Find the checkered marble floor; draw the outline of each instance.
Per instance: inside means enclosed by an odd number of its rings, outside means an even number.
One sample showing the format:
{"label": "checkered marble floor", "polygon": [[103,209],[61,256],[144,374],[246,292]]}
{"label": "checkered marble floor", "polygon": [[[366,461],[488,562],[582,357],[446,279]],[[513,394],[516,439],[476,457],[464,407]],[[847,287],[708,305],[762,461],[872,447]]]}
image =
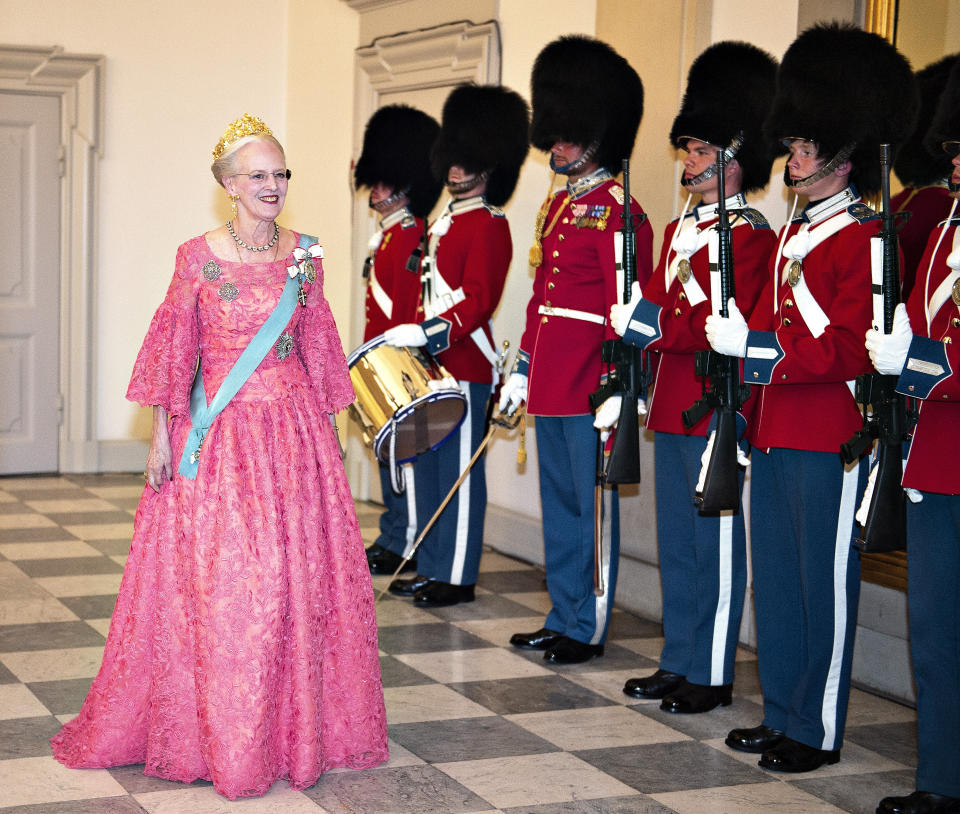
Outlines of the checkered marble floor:
{"label": "checkered marble floor", "polygon": [[[636,703],[620,692],[625,679],[654,670],[662,640],[659,624],[616,611],[605,656],[582,665],[551,668],[538,653],[519,652],[506,644],[512,631],[539,629],[549,604],[541,570],[487,550],[475,603],[427,612],[388,595],[379,606],[380,644],[391,744],[390,763],[364,772],[332,772],[302,793],[279,781],[265,797],[230,803],[202,781],[188,786],[142,776],[140,765],[106,770],[69,770],[52,759],[48,739],[79,709],[99,662],[132,530],[132,518],[143,482],[129,475],[0,478],[0,814],[54,814],[95,813],[208,814],[237,811],[282,814],[428,812],[646,814],[872,812],[882,795],[912,791],[916,756],[914,711],[859,691],[853,693],[842,762],[807,775],[781,776],[757,768],[756,757],[727,750],[722,741],[729,728],[759,724],[762,715],[754,654],[740,652],[733,705],[704,715],[678,716],[661,712],[656,702]],[[367,544],[376,537],[377,506],[357,505]],[[384,588],[388,578],[377,577],[375,587]]]}

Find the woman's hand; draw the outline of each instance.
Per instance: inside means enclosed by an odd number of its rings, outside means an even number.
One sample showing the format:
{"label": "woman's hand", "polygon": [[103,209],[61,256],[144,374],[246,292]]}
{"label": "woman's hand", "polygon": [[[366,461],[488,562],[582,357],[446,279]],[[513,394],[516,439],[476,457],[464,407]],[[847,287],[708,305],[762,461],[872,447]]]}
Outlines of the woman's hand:
{"label": "woman's hand", "polygon": [[168,427],[168,416],[166,408],[155,404],[153,408],[153,428],[151,442],[146,461],[145,478],[150,487],[159,492],[165,478],[169,481],[172,477],[172,453]]}

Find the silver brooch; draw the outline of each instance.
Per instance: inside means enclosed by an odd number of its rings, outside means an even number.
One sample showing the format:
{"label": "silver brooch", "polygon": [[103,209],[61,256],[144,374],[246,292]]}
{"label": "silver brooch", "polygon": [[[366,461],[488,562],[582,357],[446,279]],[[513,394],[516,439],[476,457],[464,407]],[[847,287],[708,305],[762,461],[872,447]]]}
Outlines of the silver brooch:
{"label": "silver brooch", "polygon": [[314,283],[316,279],[316,267],[312,260],[307,260],[304,265],[303,268],[305,276],[308,282]]}
{"label": "silver brooch", "polygon": [[214,281],[219,277],[222,272],[222,270],[215,260],[209,260],[202,268],[202,273],[205,278],[210,281]]}
{"label": "silver brooch", "polygon": [[221,285],[218,291],[219,296],[224,300],[228,302],[235,300],[239,295],[239,289],[231,282],[226,282]]}
{"label": "silver brooch", "polygon": [[277,358],[282,361],[289,355],[293,348],[293,338],[289,332],[284,332],[279,338],[275,346]]}

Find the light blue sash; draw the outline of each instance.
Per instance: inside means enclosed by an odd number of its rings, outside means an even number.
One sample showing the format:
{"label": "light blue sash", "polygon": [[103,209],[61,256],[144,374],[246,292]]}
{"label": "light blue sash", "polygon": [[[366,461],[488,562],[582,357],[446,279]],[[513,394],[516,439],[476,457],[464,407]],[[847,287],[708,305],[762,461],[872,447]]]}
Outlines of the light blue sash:
{"label": "light blue sash", "polygon": [[[232,399],[256,369],[277,340],[296,309],[298,290],[302,283],[302,273],[287,280],[278,304],[247,346],[227,375],[208,407],[202,376],[202,364],[198,366],[191,393],[190,406],[191,428],[185,444],[178,471],[183,477],[196,480],[202,443],[213,421]],[[306,248],[316,242],[316,238],[302,234],[299,246]]]}

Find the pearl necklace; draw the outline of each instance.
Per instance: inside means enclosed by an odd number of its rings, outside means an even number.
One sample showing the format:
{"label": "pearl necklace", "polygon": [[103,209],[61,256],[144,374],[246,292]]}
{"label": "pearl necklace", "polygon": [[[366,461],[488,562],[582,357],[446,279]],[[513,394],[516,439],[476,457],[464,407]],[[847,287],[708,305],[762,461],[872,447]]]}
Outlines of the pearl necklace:
{"label": "pearl necklace", "polygon": [[262,252],[271,248],[277,243],[280,233],[278,225],[274,221],[274,234],[272,239],[266,244],[259,246],[250,246],[239,237],[234,229],[232,222],[228,220],[225,226],[235,242],[239,247],[256,252]]}

